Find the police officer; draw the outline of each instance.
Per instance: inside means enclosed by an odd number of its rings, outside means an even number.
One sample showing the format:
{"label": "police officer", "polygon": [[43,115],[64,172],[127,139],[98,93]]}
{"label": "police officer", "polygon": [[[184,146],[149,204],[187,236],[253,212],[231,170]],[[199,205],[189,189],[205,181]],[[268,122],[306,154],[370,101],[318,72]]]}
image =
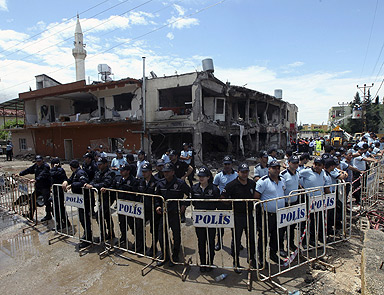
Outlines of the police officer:
{"label": "police officer", "polygon": [[145,160],[146,155],[144,151],[143,150],[139,150],[138,153],[137,170],[136,176],[137,178],[141,178],[143,177],[142,172],[142,167],[143,165],[148,163],[149,162]]}
{"label": "police officer", "polygon": [[[169,199],[183,199],[185,195],[189,195],[190,191],[190,187],[182,180],[176,177],[175,172],[175,166],[171,163],[166,163],[163,170],[164,178],[157,183],[156,193],[164,198],[165,201]],[[172,231],[174,249],[173,247],[172,259],[169,263],[169,266],[174,266],[174,263],[179,261],[178,257],[180,249],[181,243],[180,215],[185,211],[184,203],[175,202],[168,203],[167,211],[168,223]],[[159,197],[156,201],[156,213],[160,215],[159,228],[159,240],[162,251],[163,258],[166,261],[170,259],[170,252],[168,248],[168,232],[167,230],[163,233],[163,224],[166,224],[162,210],[163,206],[162,201]],[[157,265],[160,266],[164,264],[164,262],[158,262]],[[165,240],[162,238],[165,233]]]}
{"label": "police officer", "polygon": [[131,165],[130,175],[134,176],[135,178],[137,174],[137,164],[134,159],[134,155],[130,153],[129,152],[126,156],[126,159],[129,165]]}
{"label": "police officer", "polygon": [[[324,160],[320,157],[315,157],[313,165],[311,168],[305,168],[299,172],[299,183],[303,188],[308,189],[318,187],[322,188],[312,192],[311,191],[311,196],[318,196],[322,194],[322,190],[325,194],[330,193],[329,187],[323,188],[327,183],[327,179],[323,170],[324,166]],[[310,235],[309,239],[311,244],[315,246],[315,216],[318,223],[321,224],[322,220],[320,215],[316,213],[312,213],[310,217]],[[322,226],[319,226],[318,236],[321,242],[323,238],[323,230]],[[308,234],[307,237],[303,239],[303,246],[306,250]],[[307,208],[311,205],[307,198]],[[303,227],[301,230],[303,231]]]}
{"label": "police officer", "polygon": [[[66,213],[64,202],[64,193],[62,187],[61,188],[62,183],[68,179],[66,173],[60,164],[60,160],[57,158],[51,159],[51,167],[50,172],[52,185],[57,184],[61,185],[52,187],[54,202],[54,215],[56,223],[56,230],[60,231],[61,230],[71,226]],[[52,229],[55,230],[55,228]]]}
{"label": "police officer", "polygon": [[276,160],[277,160],[277,152],[276,148],[269,148],[268,151],[268,165],[271,161]]}
{"label": "police officer", "polygon": [[189,149],[189,144],[187,143],[183,143],[183,149],[180,153],[179,159],[181,160],[179,161],[185,162],[188,166],[192,167],[192,174],[191,172],[188,176],[189,183],[191,187],[193,183],[193,171],[192,160],[193,154],[192,150]]}
{"label": "police officer", "polygon": [[[130,249],[136,249],[137,252],[143,252],[142,221],[133,217],[120,214],[118,216],[120,231],[121,235],[119,241],[119,247],[127,247],[128,245],[127,235],[128,231],[128,226],[135,238],[135,245],[130,245]],[[112,188],[121,191],[138,192],[138,180],[134,176],[130,174],[132,166],[127,164],[120,168],[120,175],[116,176],[113,183]],[[119,192],[117,194],[117,199],[124,200],[134,201],[138,201],[138,197],[135,194]],[[101,191],[106,192],[105,188],[102,188]]]}
{"label": "police officer", "polygon": [[[268,218],[265,221],[265,225],[268,226],[268,232],[265,228],[264,232],[269,233],[270,239],[269,244],[270,260],[279,264],[283,264],[282,260],[278,259],[277,252],[281,246],[282,248],[283,236],[282,237],[283,231],[277,227],[277,209],[283,208],[285,205],[285,199],[280,199],[277,201],[271,201],[264,203],[265,218],[268,214]],[[284,196],[285,184],[285,180],[279,176],[280,170],[280,163],[276,160],[272,160],[268,166],[268,175],[261,178],[256,185],[256,197],[262,201],[263,201]],[[259,249],[259,256],[262,260],[263,247],[262,242],[263,240],[260,236],[258,245]],[[266,247],[268,237],[265,237],[264,241]]]}
{"label": "police officer", "polygon": [[[213,183],[215,185],[219,188],[220,194],[221,194],[227,184],[232,181],[238,177],[238,173],[233,169],[233,160],[231,156],[228,155],[224,157],[223,162],[223,170],[216,174],[214,178]],[[217,231],[217,235],[218,239],[216,244],[215,246],[215,250],[218,251],[222,248],[224,231],[224,228],[221,228],[219,232],[219,228]],[[225,209],[225,205],[222,204],[218,204],[220,208],[217,209]]]}
{"label": "police officer", "polygon": [[299,172],[307,167],[305,165],[309,162],[310,158],[309,154],[307,153],[302,153],[304,154],[300,155],[299,160],[299,164],[297,170]]}
{"label": "police officer", "polygon": [[115,174],[109,167],[107,158],[101,156],[97,163],[99,171],[96,173],[94,178],[91,182],[84,185],[84,188],[89,189],[94,188],[98,190],[99,194],[99,203],[100,205],[98,209],[100,220],[99,220],[101,240],[109,240],[115,238],[113,227],[113,222],[110,211],[110,207],[114,201],[113,195],[111,198],[104,196],[101,201],[101,188],[110,188],[112,185],[114,180]]}
{"label": "police officer", "polygon": [[[255,256],[255,240],[254,231],[253,208],[252,202],[243,202],[236,202],[233,204],[234,216],[234,223],[235,229],[233,234],[234,248],[232,252],[233,254],[233,264],[236,273],[241,273],[239,259],[241,239],[244,230],[246,235],[250,262],[251,267],[256,267]],[[248,164],[244,163],[238,167],[238,177],[226,185],[221,195],[221,198],[226,199],[255,199],[256,197],[255,190],[256,184],[253,180],[249,179],[249,168]]]}
{"label": "police officer", "polygon": [[[299,187],[299,176],[297,170],[299,163],[299,157],[293,154],[288,160],[288,168],[284,170],[280,173],[280,177],[285,180],[285,186],[284,195],[287,196],[293,191],[297,190]],[[294,241],[295,241],[295,232],[296,224],[294,224],[289,226],[289,234],[287,231],[287,227],[283,227],[283,237],[285,232],[287,232],[287,239],[288,243],[287,248],[295,252],[296,248]],[[285,201],[287,206],[292,206],[298,204],[300,200],[299,200],[298,196],[293,196]],[[285,250],[280,250],[280,255],[284,257],[288,254],[283,252]],[[283,245],[281,243],[280,247],[282,249]]]}
{"label": "police officer", "polygon": [[47,221],[52,219],[51,210],[52,212],[51,201],[49,200],[50,196],[51,178],[50,172],[50,168],[48,164],[44,162],[42,155],[36,155],[35,160],[35,164],[24,170],[19,173],[20,177],[29,174],[34,174],[36,178],[30,181],[35,184],[35,192],[33,195],[34,200],[32,200],[30,208],[30,217],[32,220],[34,211],[36,210],[35,205],[35,201],[38,196],[43,196],[46,214],[41,220],[41,222]]}
{"label": "police officer", "polygon": [[78,208],[80,222],[83,228],[84,232],[83,236],[81,238],[82,241],[79,245],[79,249],[85,248],[91,245],[92,239],[91,216],[90,218],[91,210],[90,208],[91,204],[90,199],[90,195],[88,190],[83,190],[84,185],[88,182],[88,177],[85,171],[80,168],[80,164],[77,160],[73,160],[69,163],[72,174],[68,180],[63,182],[62,185],[63,189],[65,192],[69,190],[76,194],[83,194],[84,198],[84,208]]}
{"label": "police officer", "polygon": [[[213,265],[214,255],[215,232],[216,232],[214,228],[210,228],[196,227],[195,229],[198,240],[198,248],[200,259],[200,272],[209,272],[213,270],[212,268],[208,267],[204,267],[206,264]],[[198,171],[199,182],[192,186],[191,191],[191,199],[220,199],[220,192],[218,188],[212,184],[212,175],[207,167],[201,167]],[[195,210],[215,210],[217,207],[217,203],[213,202],[193,202],[193,206]],[[208,261],[207,258],[207,244],[208,246]]]}
{"label": "police officer", "polygon": [[165,163],[163,159],[158,159],[156,162],[156,169],[157,173],[154,176],[157,183],[159,180],[164,178],[163,172],[162,171],[164,167]]}
{"label": "police officer", "polygon": [[[83,170],[87,173],[88,177],[88,181],[91,182],[93,179],[95,175],[98,170],[97,164],[95,163],[94,156],[95,153],[92,153],[88,152],[83,156],[84,160],[82,167]],[[91,198],[91,207],[92,217],[95,218],[97,217],[97,213],[96,213],[94,208],[95,206],[95,199],[93,198]]]}
{"label": "police officer", "polygon": [[[172,150],[169,154],[170,160],[174,167],[176,177],[182,179],[180,180],[186,181],[188,177],[192,174],[193,170],[192,166],[191,166],[185,162],[179,160],[178,157],[178,153],[174,150]],[[185,216],[185,212],[182,212],[181,217],[181,222],[185,224],[186,219]]]}
{"label": "police officer", "polygon": [[128,164],[126,160],[123,156],[123,152],[121,149],[117,149],[116,152],[116,157],[112,159],[111,164],[111,169],[114,170],[116,175],[119,175],[120,173],[119,169],[127,164]]}
{"label": "police officer", "polygon": [[[148,220],[150,224],[150,231],[152,235],[152,239],[151,248],[147,251],[146,255],[154,257],[157,251],[158,233],[159,223],[160,219],[160,215],[155,212],[155,198],[148,196],[140,196],[139,201],[144,203],[144,208],[145,224]],[[156,184],[157,182],[155,178],[152,174],[152,164],[144,164],[142,167],[143,179],[142,177],[139,181],[138,191],[142,193],[154,195],[156,191]]]}
{"label": "police officer", "polygon": [[262,177],[266,175],[268,175],[268,161],[269,157],[267,152],[265,151],[263,151],[259,153],[260,163],[257,164],[254,169],[254,181],[256,182]]}

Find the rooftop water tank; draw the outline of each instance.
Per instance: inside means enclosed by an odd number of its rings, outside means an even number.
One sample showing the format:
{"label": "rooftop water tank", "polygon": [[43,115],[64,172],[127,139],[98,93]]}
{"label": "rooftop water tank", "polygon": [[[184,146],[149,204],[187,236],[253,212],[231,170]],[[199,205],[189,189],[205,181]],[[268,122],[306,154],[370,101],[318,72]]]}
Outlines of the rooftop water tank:
{"label": "rooftop water tank", "polygon": [[278,99],[282,99],[282,90],[280,89],[275,89],[274,92],[274,96]]}
{"label": "rooftop water tank", "polygon": [[203,71],[206,71],[212,73],[214,72],[213,60],[211,58],[207,58],[207,59],[202,60],[202,63]]}

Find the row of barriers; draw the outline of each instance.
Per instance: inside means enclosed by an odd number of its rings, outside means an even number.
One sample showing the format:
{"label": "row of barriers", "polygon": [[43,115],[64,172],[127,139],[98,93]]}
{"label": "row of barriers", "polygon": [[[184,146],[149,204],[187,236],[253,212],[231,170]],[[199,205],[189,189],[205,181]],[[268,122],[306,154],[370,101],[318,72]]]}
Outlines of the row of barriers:
{"label": "row of barriers", "polygon": [[[284,287],[271,280],[291,270],[316,261],[334,270],[334,266],[323,263],[320,259],[326,255],[328,245],[336,245],[350,238],[352,229],[352,194],[354,190],[350,183],[341,182],[338,184],[327,186],[332,193],[326,194],[323,187],[319,187],[294,191],[288,196],[263,201],[252,199],[223,200],[181,199],[165,199],[159,195],[155,195],[109,189],[83,189],[81,194],[63,191],[61,185],[52,185],[52,197],[56,235],[50,242],[56,239],[72,238],[89,246],[100,245],[104,247],[99,257],[113,253],[117,255],[123,252],[143,258],[147,258],[150,262],[142,269],[142,276],[148,267],[154,267],[154,262],[163,263],[167,261],[185,267],[181,279],[186,280],[190,267],[198,267],[246,271],[248,275],[248,289],[251,290],[253,278],[259,281],[269,281],[286,291]],[[2,172],[0,176],[0,207],[10,213],[24,216],[31,225],[37,225],[37,195],[33,184],[29,179]],[[362,206],[365,210],[372,209],[380,197],[380,182],[383,178],[382,161],[374,165],[361,176],[360,183]],[[181,223],[181,213],[186,209],[193,223],[185,225]],[[216,233],[222,246],[218,252],[214,249]],[[92,216],[92,207],[96,208],[96,214]],[[87,247],[80,249],[79,254],[84,253]],[[285,250],[288,255],[283,255],[281,250]]]}
{"label": "row of barriers", "polygon": [[37,195],[34,184],[30,179],[20,176],[0,171],[0,208],[4,209],[3,214],[16,214],[25,218],[31,227],[37,225]]}
{"label": "row of barriers", "polygon": [[[277,284],[272,279],[294,269],[315,261],[324,264],[334,270],[333,266],[325,263],[320,260],[326,253],[328,245],[339,243],[351,238],[352,219],[351,206],[352,208],[351,183],[342,182],[338,184],[327,186],[332,193],[326,194],[323,187],[298,190],[293,192],[288,196],[263,201],[252,199],[165,199],[161,196],[113,189],[89,190],[84,189],[82,195],[62,191],[61,185],[54,185],[53,190],[56,194],[53,198],[54,208],[63,208],[55,210],[55,222],[57,238],[69,237],[93,245],[102,245],[105,249],[100,253],[100,257],[113,253],[117,255],[122,252],[151,260],[142,270],[142,275],[146,275],[145,270],[156,262],[161,264],[169,261],[174,265],[180,265],[184,267],[182,279],[186,279],[190,267],[196,267],[234,270],[238,272],[245,270],[248,274],[248,289],[252,289],[253,273],[258,281],[270,281],[287,292],[284,287]],[[181,213],[186,209],[193,223],[186,225],[181,224]],[[92,219],[92,198],[95,199],[97,217]],[[215,251],[215,238],[217,232],[221,246],[219,251]],[[282,255],[284,249],[289,255]]]}

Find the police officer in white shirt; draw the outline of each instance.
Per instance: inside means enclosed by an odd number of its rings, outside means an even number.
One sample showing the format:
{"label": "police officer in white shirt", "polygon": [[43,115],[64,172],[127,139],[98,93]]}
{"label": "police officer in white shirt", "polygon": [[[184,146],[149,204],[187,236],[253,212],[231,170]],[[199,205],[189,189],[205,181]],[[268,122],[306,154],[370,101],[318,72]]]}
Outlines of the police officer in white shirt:
{"label": "police officer in white shirt", "polygon": [[[287,196],[293,191],[297,190],[299,186],[299,176],[297,170],[299,164],[299,160],[298,156],[294,155],[288,159],[288,168],[284,170],[280,173],[280,177],[282,177],[285,181],[285,186],[284,195]],[[290,228],[289,233],[287,231],[287,227],[283,227],[283,237],[285,232],[287,232],[287,239],[288,243],[287,248],[295,252],[296,248],[294,241],[295,239],[295,233],[296,223],[288,227]],[[286,206],[292,206],[298,204],[299,200],[298,196],[293,196],[286,200]],[[281,256],[287,256],[287,253],[281,250],[280,253]],[[282,244],[281,247],[282,249]]]}
{"label": "police officer in white shirt", "polygon": [[[238,177],[238,173],[233,169],[233,160],[231,156],[228,155],[224,157],[223,162],[223,170],[216,174],[214,178],[213,183],[215,185],[219,188],[221,194],[227,184],[232,181]],[[224,227],[223,229],[222,227],[221,232],[217,231],[218,240],[215,246],[215,250],[218,251],[221,249],[223,234],[224,236]]]}
{"label": "police officer in white shirt", "polygon": [[145,159],[146,154],[145,153],[143,150],[139,150],[138,153],[137,170],[136,176],[138,179],[143,177],[142,171],[142,167],[144,164],[148,164],[148,163]]}
{"label": "police officer in white shirt", "polygon": [[[264,203],[265,214],[269,216],[265,222],[268,227],[268,232],[265,228],[264,233],[269,233],[270,239],[269,245],[270,249],[270,260],[281,265],[285,262],[278,258],[277,253],[280,247],[282,247],[283,237],[283,231],[277,228],[277,209],[283,208],[285,205],[285,199],[280,199],[277,201],[272,201]],[[284,196],[285,184],[285,180],[279,176],[280,170],[280,165],[278,161],[274,160],[268,164],[268,175],[261,178],[256,185],[256,198],[258,198],[262,201]],[[262,243],[263,239],[260,235],[258,242],[259,257],[263,257],[262,253],[263,251],[263,247]],[[265,248],[267,245],[268,237],[265,237]]]}
{"label": "police officer in white shirt", "polygon": [[259,155],[260,161],[254,168],[254,176],[253,180],[256,182],[262,177],[266,175],[268,175],[268,161],[269,157],[267,152],[266,151],[262,151]]}
{"label": "police officer in white shirt", "polygon": [[120,168],[128,164],[127,160],[123,157],[123,152],[121,149],[117,149],[116,152],[116,157],[112,159],[110,168],[115,171],[115,175],[120,175]]}
{"label": "police officer in white shirt", "polygon": [[270,148],[268,151],[268,164],[274,160],[277,160],[276,155],[277,157],[277,152],[276,148]]}

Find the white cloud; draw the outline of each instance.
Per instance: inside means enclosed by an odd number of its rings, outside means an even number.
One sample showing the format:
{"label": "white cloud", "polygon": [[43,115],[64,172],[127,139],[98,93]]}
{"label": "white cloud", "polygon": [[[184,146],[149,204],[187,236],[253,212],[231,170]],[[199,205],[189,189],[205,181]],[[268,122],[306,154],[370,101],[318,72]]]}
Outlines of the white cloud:
{"label": "white cloud", "polygon": [[0,0],[0,10],[7,11],[8,11],[7,2],[6,0]]}
{"label": "white cloud", "polygon": [[174,34],[170,32],[168,32],[166,36],[169,40],[173,40],[174,38]]}
{"label": "white cloud", "polygon": [[172,28],[181,29],[185,28],[189,28],[192,26],[194,26],[199,24],[199,20],[195,18],[183,18],[172,16],[168,21],[168,22]]}
{"label": "white cloud", "polygon": [[183,16],[184,15],[186,10],[182,7],[176,4],[174,4],[174,6],[180,16]]}
{"label": "white cloud", "polygon": [[296,61],[298,62],[296,62],[289,64],[288,63],[288,67],[300,67],[304,65],[304,62]]}

